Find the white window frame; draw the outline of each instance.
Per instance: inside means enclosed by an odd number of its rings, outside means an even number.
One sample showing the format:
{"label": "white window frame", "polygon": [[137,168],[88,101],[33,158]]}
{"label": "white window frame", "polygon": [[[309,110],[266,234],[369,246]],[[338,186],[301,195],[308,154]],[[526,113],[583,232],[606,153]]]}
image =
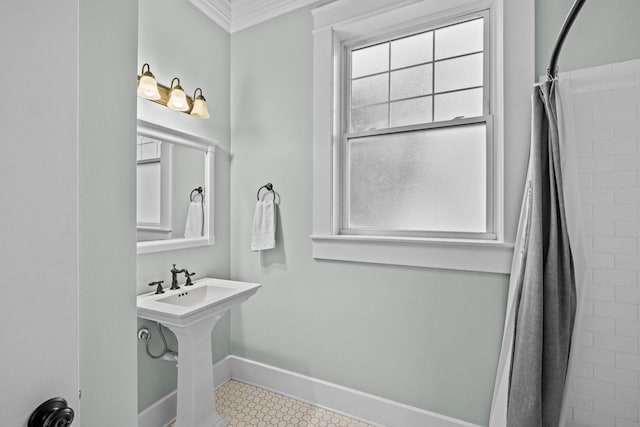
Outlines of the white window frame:
{"label": "white window frame", "polygon": [[[446,2],[431,0],[410,1],[384,0],[342,0],[314,9],[314,214],[312,244],[313,258],[505,273],[510,271],[518,215],[528,151],[531,85],[534,81],[534,1],[524,0],[505,9],[505,0],[450,0]],[[343,130],[344,51],[345,45],[359,39],[366,40],[381,34],[389,34],[479,12],[487,9],[491,27],[489,48],[491,73],[489,84],[492,120],[487,121],[493,132],[491,162],[493,169],[492,201],[494,240],[458,237],[415,237],[342,233],[341,153]],[[513,143],[505,150],[505,137]],[[504,34],[514,34],[507,42]],[[507,184],[503,176],[510,176]]]}

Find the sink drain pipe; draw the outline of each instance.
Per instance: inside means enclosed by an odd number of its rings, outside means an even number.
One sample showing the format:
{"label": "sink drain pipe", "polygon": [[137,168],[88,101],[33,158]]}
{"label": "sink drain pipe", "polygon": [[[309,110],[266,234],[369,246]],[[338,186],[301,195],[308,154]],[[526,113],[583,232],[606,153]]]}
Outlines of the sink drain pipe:
{"label": "sink drain pipe", "polygon": [[159,359],[161,358],[168,361],[177,362],[178,358],[178,353],[168,349],[167,342],[162,329],[162,325],[158,322],[156,322],[160,336],[163,342],[163,349],[160,355],[155,355],[150,352],[149,346],[149,342],[152,335],[148,328],[141,328],[138,332],[138,339],[141,339],[145,341],[145,348],[147,355],[153,359]]}

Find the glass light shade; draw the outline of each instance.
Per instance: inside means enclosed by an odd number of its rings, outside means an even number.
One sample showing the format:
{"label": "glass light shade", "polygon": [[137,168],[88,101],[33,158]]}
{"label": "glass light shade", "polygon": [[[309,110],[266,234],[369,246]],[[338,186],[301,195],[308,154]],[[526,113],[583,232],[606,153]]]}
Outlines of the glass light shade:
{"label": "glass light shade", "polygon": [[171,89],[168,104],[167,102],[167,107],[173,110],[178,111],[187,111],[189,108],[185,93],[180,85],[177,85]]}
{"label": "glass light shade", "polygon": [[143,74],[138,83],[137,95],[143,98],[151,100],[158,100],[161,98],[160,94],[158,90],[157,83],[155,79],[152,74],[147,72]]}
{"label": "glass light shade", "polygon": [[202,118],[208,118],[210,117],[207,104],[203,96],[198,96],[194,102],[192,109],[190,114],[195,117]]}

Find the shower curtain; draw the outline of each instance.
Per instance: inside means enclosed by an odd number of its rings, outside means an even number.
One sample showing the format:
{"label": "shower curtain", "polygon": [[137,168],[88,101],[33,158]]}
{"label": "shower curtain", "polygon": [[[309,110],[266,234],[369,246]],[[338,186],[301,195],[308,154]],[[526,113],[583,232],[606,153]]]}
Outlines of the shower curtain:
{"label": "shower curtain", "polygon": [[534,86],[532,105],[532,130],[529,162],[511,273],[505,325],[490,417],[490,427],[555,427],[564,425],[564,397],[568,375],[576,315],[577,293],[581,288],[585,277],[586,261],[583,240],[577,173],[577,159],[572,132],[568,88],[556,79]]}

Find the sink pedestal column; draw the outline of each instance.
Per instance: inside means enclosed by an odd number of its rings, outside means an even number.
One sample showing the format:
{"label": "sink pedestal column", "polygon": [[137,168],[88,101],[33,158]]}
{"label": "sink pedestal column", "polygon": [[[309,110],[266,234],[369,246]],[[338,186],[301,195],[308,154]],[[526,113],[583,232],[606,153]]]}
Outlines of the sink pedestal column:
{"label": "sink pedestal column", "polygon": [[178,369],[177,392],[177,415],[175,427],[225,427],[229,423],[216,412],[215,405],[211,335],[214,326],[224,313],[215,314],[215,319],[208,317],[186,327],[171,325],[166,326],[176,335],[178,342]]}

